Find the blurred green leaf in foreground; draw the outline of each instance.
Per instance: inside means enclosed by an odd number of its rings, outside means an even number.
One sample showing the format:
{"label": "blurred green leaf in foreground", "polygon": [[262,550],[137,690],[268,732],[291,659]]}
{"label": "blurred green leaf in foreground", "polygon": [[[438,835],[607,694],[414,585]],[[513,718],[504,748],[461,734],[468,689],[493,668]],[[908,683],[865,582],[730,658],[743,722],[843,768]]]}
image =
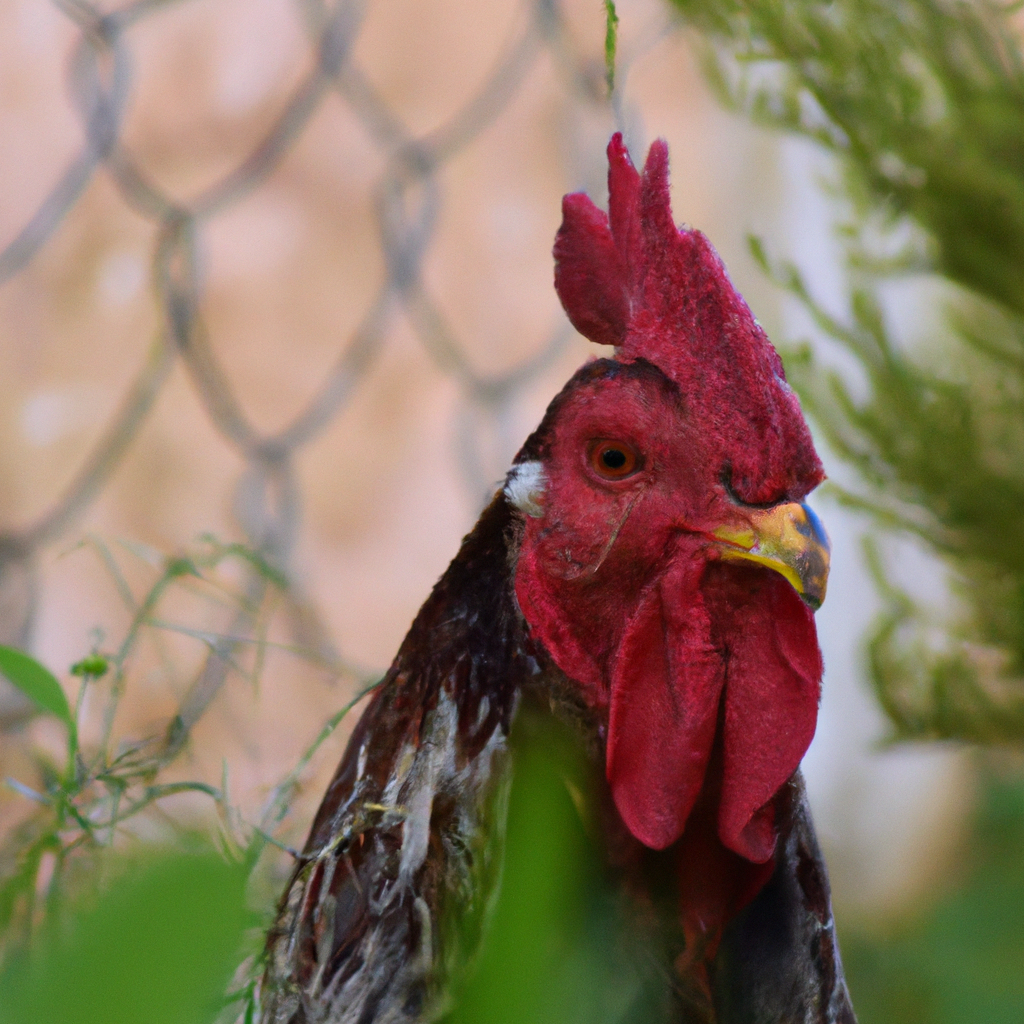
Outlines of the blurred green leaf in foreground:
{"label": "blurred green leaf in foreground", "polygon": [[[802,302],[819,329],[855,358],[861,374],[827,372],[807,344],[786,354],[789,375],[833,452],[855,468],[859,483],[833,491],[849,504],[871,511],[879,523],[913,533],[944,559],[963,609],[951,622],[926,612],[884,577],[876,550],[874,563],[887,607],[870,644],[870,665],[878,695],[899,737],[959,737],[986,742],[1024,739],[1024,61],[1021,51],[1019,6],[972,0],[672,0],[677,9],[696,29],[710,77],[725,100],[763,124],[811,139],[837,158],[846,223],[842,230],[850,288],[846,311],[827,310],[812,294],[797,267],[767,255],[755,242],[755,255],[772,276]],[[919,311],[911,327],[894,315],[910,300]],[[909,294],[901,287],[907,282],[932,285]]]}
{"label": "blurred green leaf in foreground", "polygon": [[243,864],[229,864],[212,851],[205,853],[167,853],[120,866],[118,874],[93,898],[93,904],[50,920],[31,950],[11,959],[0,978],[0,1024],[193,1024],[214,1019],[239,958],[245,924],[244,893],[248,870]]}
{"label": "blurred green leaf in foreground", "polygon": [[[477,966],[446,1024],[546,1024],[630,1024],[661,1018],[645,1000],[652,992],[638,963],[630,964],[629,949],[617,944],[620,924],[612,892],[603,885],[597,849],[591,845],[570,795],[577,783],[565,783],[574,767],[556,743],[526,751],[519,763],[511,797],[505,871],[500,894]],[[1024,993],[1024,783],[987,772],[983,796],[956,877],[929,907],[873,930],[840,928],[844,965],[860,1024],[1021,1024]]]}
{"label": "blurred green leaf in foreground", "polygon": [[[21,800],[14,826],[0,836],[0,1024],[121,1024],[234,1020],[252,1010],[264,930],[245,913],[246,900],[269,915],[287,865],[279,832],[311,759],[373,681],[324,647],[275,642],[268,637],[276,611],[291,612],[287,582],[255,551],[206,537],[185,555],[171,558],[127,542],[114,549],[96,537],[82,543],[105,564],[130,616],[124,636],[109,652],[91,651],[69,668],[68,693],[50,670],[23,652],[0,646],[0,671],[45,713],[64,723],[63,749],[55,758],[53,745],[32,745],[19,777],[2,780]],[[328,720],[292,770],[269,793],[255,822],[230,802],[227,765],[216,780],[181,777],[194,730],[225,685],[242,685],[256,691],[271,647],[331,678],[348,677],[357,694]],[[164,664],[182,692],[172,713],[149,723],[145,735],[124,735],[114,725],[128,688],[137,686],[147,642],[166,658],[160,639],[168,635],[185,637],[201,657],[189,680],[177,665]],[[236,992],[225,996],[234,977]]]}
{"label": "blurred green leaf in foreground", "polygon": [[513,732],[516,766],[510,794],[505,855],[501,886],[479,954],[445,1024],[635,1024],[665,1017],[665,1009],[654,1004],[666,991],[664,980],[634,933],[626,928],[619,903],[624,895],[608,877],[603,854],[585,817],[585,807],[594,807],[591,770],[569,731],[549,721],[533,718],[528,711],[522,714]]}

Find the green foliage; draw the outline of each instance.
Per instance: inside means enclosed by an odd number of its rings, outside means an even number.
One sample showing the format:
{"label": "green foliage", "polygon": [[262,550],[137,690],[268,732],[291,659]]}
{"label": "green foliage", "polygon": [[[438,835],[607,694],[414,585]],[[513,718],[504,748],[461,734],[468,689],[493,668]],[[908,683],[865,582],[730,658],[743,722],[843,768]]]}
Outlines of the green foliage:
{"label": "green foliage", "polygon": [[606,70],[606,79],[609,95],[613,92],[614,88],[619,18],[616,9],[614,0],[604,0],[606,27],[604,50]]}
{"label": "green foliage", "polygon": [[41,710],[48,712],[59,719],[72,730],[75,726],[65,694],[59,683],[49,670],[28,655],[16,649],[0,645],[0,672],[17,688],[36,703]]}
{"label": "green foliage", "polygon": [[[268,850],[285,849],[276,837],[310,760],[372,683],[364,674],[316,650],[273,644],[266,638],[271,614],[287,600],[286,581],[255,552],[206,537],[188,556],[169,558],[136,545],[124,545],[129,555],[149,567],[149,585],[137,596],[110,547],[94,538],[86,542],[103,561],[131,616],[123,641],[110,651],[93,650],[68,670],[79,686],[73,708],[55,675],[23,652],[0,647],[0,671],[47,712],[69,726],[61,768],[42,750],[36,752],[38,780],[5,779],[32,809],[11,834],[0,838],[0,1024],[104,1021],[211,1022],[223,1004],[227,983],[245,953],[248,959],[228,1017],[253,1000],[260,969],[261,928],[245,930],[244,899]],[[268,646],[283,649],[333,675],[356,680],[358,695],[330,718],[291,772],[274,788],[257,823],[248,821],[229,803],[226,766],[220,785],[181,778],[177,763],[195,727],[229,677],[257,686]],[[115,716],[133,676],[133,660],[143,639],[168,633],[192,637],[206,649],[206,659],[175,712],[150,735],[133,739],[115,734]],[[200,621],[229,618],[229,630],[198,629],[160,616],[172,591],[198,601]],[[277,893],[259,892],[258,903],[268,912]],[[214,839],[218,854],[194,832],[199,824]],[[100,737],[80,746],[79,735]]]}
{"label": "green foliage", "polygon": [[961,883],[922,914],[887,935],[842,934],[844,962],[860,1024],[1019,1024],[1024,1003],[1024,933],[1020,927],[1024,916],[1024,786],[998,781],[991,782],[979,813]]}
{"label": "green foliage", "polygon": [[74,676],[90,677],[95,680],[103,677],[109,669],[110,664],[107,658],[102,655],[94,653],[75,663],[70,668],[70,674]]}
{"label": "green foliage", "polygon": [[553,763],[534,749],[519,761],[509,808],[507,849],[500,896],[476,974],[459,1001],[452,1023],[473,1022],[566,1021],[578,980],[564,969],[573,938],[579,934],[594,886],[592,857],[566,788]]}
{"label": "green foliage", "polygon": [[118,865],[117,877],[90,906],[77,908],[52,921],[29,954],[13,958],[0,978],[0,1023],[5,1024],[111,1024],[195,1024],[215,1017],[239,957],[247,916],[243,905],[247,866],[229,863],[211,851],[204,853],[167,853],[128,865]]}
{"label": "green foliage", "polygon": [[[836,316],[817,302],[794,265],[769,259],[757,242],[753,252],[773,278],[804,304],[819,329],[855,357],[862,375],[856,380],[825,368],[806,345],[786,353],[790,377],[833,452],[856,469],[861,486],[832,492],[888,526],[911,532],[944,558],[965,613],[954,623],[937,620],[887,581],[874,560],[887,606],[870,643],[870,663],[876,688],[899,736],[958,737],[987,742],[1024,739],[1024,340],[1024,60],[1010,21],[1013,11],[988,2],[944,0],[673,0],[682,15],[702,31],[705,65],[724,98],[762,123],[812,139],[838,158],[849,221],[842,229],[851,287],[847,313]],[[912,276],[919,285],[925,274],[943,283],[944,312],[908,332],[893,325],[893,286]]]}
{"label": "green foliage", "polygon": [[[722,46],[710,67],[722,92],[763,122],[813,138],[843,158],[853,192],[866,203],[884,207],[887,217],[908,216],[933,238],[935,266],[948,278],[1024,314],[1024,63],[1009,21],[1013,11],[993,3],[958,0],[728,0],[674,0],[681,11]],[[752,67],[775,74],[750,74]]]}
{"label": "green foliage", "polygon": [[616,897],[621,898],[604,876],[603,857],[580,810],[590,804],[592,783],[587,765],[569,732],[553,722],[533,720],[525,710],[513,734],[517,762],[509,805],[505,857],[500,891],[474,971],[457,998],[455,1010],[444,1020],[449,1024],[627,1024],[661,1017],[648,1011],[644,972],[623,939]]}

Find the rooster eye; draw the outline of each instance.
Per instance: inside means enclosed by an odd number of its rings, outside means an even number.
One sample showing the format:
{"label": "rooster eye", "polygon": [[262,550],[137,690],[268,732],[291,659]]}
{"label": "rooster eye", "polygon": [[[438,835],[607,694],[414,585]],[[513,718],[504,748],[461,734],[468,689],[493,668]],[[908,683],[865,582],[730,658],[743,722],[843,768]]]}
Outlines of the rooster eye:
{"label": "rooster eye", "polygon": [[624,478],[635,472],[638,467],[639,460],[636,451],[629,445],[621,441],[599,440],[592,443],[590,450],[590,465],[602,478],[615,480]]}

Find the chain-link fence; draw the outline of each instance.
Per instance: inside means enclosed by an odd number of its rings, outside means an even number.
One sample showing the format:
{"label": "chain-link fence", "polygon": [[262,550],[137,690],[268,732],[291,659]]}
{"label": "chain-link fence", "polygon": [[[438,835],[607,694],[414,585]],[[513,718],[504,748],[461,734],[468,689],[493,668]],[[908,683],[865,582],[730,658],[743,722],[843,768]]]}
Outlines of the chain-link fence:
{"label": "chain-link fence", "polygon": [[[29,2],[8,8],[6,109],[22,117],[9,149],[16,179],[1,212],[0,295],[9,373],[7,499],[0,502],[0,643],[40,648],[51,663],[85,644],[85,624],[103,619],[103,603],[86,589],[75,610],[48,566],[90,528],[133,536],[172,554],[198,529],[234,532],[286,580],[294,643],[332,664],[343,665],[333,626],[355,603],[375,620],[406,621],[444,561],[413,575],[408,600],[352,595],[382,564],[340,580],[351,595],[323,622],[316,541],[301,552],[310,507],[363,509],[375,459],[391,458],[391,504],[407,505],[410,521],[447,521],[446,556],[543,407],[587,349],[572,333],[550,289],[550,246],[562,192],[581,187],[602,192],[604,142],[615,127],[642,146],[641,101],[630,95],[630,75],[671,36],[671,62],[653,63],[638,87],[689,116],[696,79],[665,6],[652,2],[626,6],[615,94],[607,93],[601,7],[544,0],[513,4],[374,5],[357,1],[244,4],[146,0],[117,7],[61,0],[52,6]],[[279,236],[233,243],[257,264],[244,294],[225,303],[232,232],[286,195],[308,224],[285,274],[273,275]],[[231,642],[213,643],[179,703],[180,744],[216,696],[229,668]],[[398,453],[418,438],[428,445],[437,471],[427,492]],[[344,479],[353,445],[364,490],[321,493],[331,466]],[[20,723],[28,710],[18,693],[0,692],[0,726]],[[187,123],[209,73],[223,108]],[[267,324],[244,309],[270,297],[285,311]],[[252,47],[248,76],[217,69]],[[235,638],[254,628],[252,616],[241,612],[223,632]],[[176,527],[161,526],[159,508],[190,507]],[[385,663],[393,630],[363,662]],[[163,462],[190,467],[175,480],[160,475]],[[306,358],[299,340],[316,334],[315,357]],[[68,99],[54,100],[62,65]],[[220,33],[220,47],[203,53],[203,39]],[[416,394],[395,382],[420,376]],[[400,425],[399,440],[386,440],[391,420]],[[459,501],[435,499],[454,484]]]}

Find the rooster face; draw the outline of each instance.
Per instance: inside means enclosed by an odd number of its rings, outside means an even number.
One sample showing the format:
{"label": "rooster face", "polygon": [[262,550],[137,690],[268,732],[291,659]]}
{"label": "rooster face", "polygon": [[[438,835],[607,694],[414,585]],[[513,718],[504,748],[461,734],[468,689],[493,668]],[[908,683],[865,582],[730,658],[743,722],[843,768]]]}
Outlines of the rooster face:
{"label": "rooster face", "polygon": [[822,668],[811,611],[824,597],[829,545],[818,520],[800,501],[823,475],[795,398],[785,382],[778,356],[726,278],[720,262],[702,234],[676,229],[668,207],[666,151],[656,142],[641,179],[617,136],[609,148],[610,217],[579,195],[565,197],[565,219],[556,244],[556,286],[573,323],[594,340],[617,345],[617,359],[592,361],[571,380],[517,458],[505,492],[525,516],[515,575],[515,594],[530,629],[607,723],[606,771],[617,810],[633,836],[660,850],[677,842],[702,791],[717,804],[717,834],[725,848],[758,865],[771,860],[775,844],[772,800],[798,765],[814,733]]}

